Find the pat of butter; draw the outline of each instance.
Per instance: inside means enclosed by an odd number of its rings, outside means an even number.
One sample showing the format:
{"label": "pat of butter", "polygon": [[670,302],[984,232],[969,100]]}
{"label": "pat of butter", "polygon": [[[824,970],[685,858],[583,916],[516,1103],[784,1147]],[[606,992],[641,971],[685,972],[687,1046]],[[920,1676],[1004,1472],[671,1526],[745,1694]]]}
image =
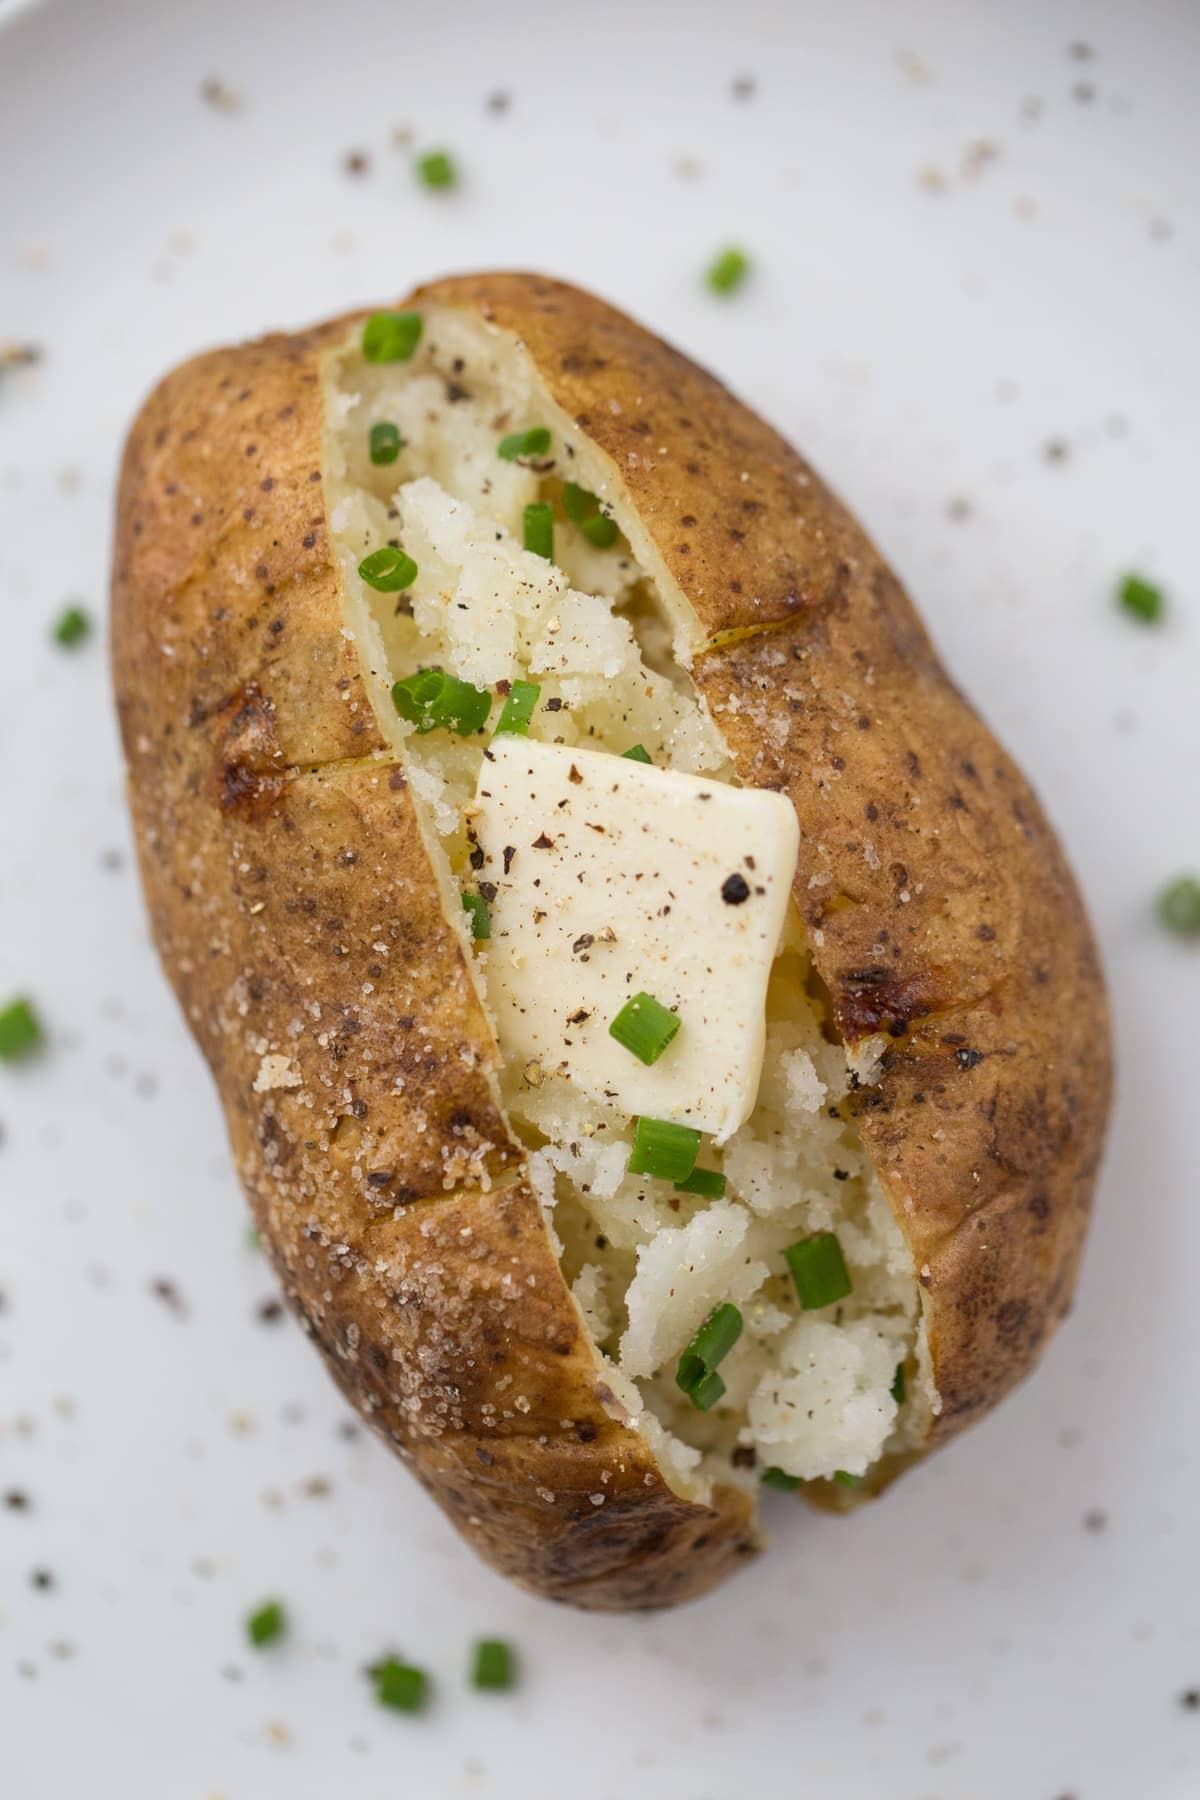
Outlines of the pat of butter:
{"label": "pat of butter", "polygon": [[[738,788],[612,755],[502,734],[493,740],[480,772],[474,828],[485,860],[477,875],[491,906],[491,940],[482,947],[488,994],[505,1059],[563,1075],[587,1094],[622,1111],[688,1124],[725,1141],[754,1110],[764,1050],[766,987],[785,919],[798,848],[798,824],[790,801],[771,791]],[[608,1033],[625,1001],[643,991],[679,1015],[681,1027],[658,1061],[647,1067]]]}

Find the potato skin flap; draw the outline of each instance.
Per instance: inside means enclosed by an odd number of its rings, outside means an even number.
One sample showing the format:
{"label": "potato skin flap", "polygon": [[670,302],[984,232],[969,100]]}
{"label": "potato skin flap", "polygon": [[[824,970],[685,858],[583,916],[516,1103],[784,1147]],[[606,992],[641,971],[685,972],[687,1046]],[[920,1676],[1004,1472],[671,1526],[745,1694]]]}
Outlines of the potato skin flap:
{"label": "potato skin flap", "polygon": [[[703,1505],[675,1492],[612,1386],[572,1297],[497,1093],[498,1051],[470,964],[469,938],[432,863],[414,797],[349,634],[326,508],[324,366],[366,313],[198,357],[169,375],[143,405],[124,451],[111,593],[113,673],[143,885],[158,953],[220,1092],[238,1172],[286,1297],[342,1389],[493,1567],[542,1595],[593,1609],[652,1608],[704,1594],[758,1547],[753,1499],[727,1487]],[[594,296],[530,274],[481,274],[432,284],[399,303],[405,311],[465,310],[535,364],[547,400],[608,463],[614,513],[636,521],[643,557],[693,622],[690,671],[730,748],[740,782],[788,795],[801,826],[796,896],[837,1027],[848,1045],[886,1035],[880,1080],[853,1096],[858,1129],[915,1260],[940,1407],[930,1426],[931,1445],[992,1405],[1027,1372],[1070,1303],[1110,1101],[1111,1061],[1105,989],[1084,909],[1053,833],[1023,777],[948,680],[907,597],[856,524],[794,451],[708,374]]]}

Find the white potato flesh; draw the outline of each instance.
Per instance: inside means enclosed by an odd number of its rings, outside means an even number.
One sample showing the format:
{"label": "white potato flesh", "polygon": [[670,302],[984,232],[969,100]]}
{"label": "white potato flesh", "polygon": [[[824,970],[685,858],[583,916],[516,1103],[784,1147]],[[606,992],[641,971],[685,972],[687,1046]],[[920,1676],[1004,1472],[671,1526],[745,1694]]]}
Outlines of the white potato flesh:
{"label": "white potato flesh", "polygon": [[[918,1444],[937,1405],[911,1256],[843,1106],[849,1087],[874,1083],[888,1040],[869,1040],[849,1055],[830,1037],[812,988],[805,935],[793,908],[778,949],[766,931],[730,1011],[708,979],[725,973],[706,906],[688,933],[672,892],[670,916],[644,904],[579,924],[561,953],[580,894],[559,895],[557,953],[532,916],[545,910],[546,853],[532,849],[540,800],[522,764],[529,747],[628,773],[633,788],[696,775],[732,805],[787,802],[730,786],[735,774],[715,721],[681,665],[699,642],[676,597],[660,593],[632,550],[611,468],[548,402],[527,359],[478,321],[435,310],[410,363],[368,366],[352,344],[331,365],[327,494],[347,600],[346,629],[375,675],[381,718],[404,762],[448,911],[460,919],[458,896],[494,876],[492,860],[480,868],[474,801],[491,736],[417,731],[392,712],[390,682],[430,665],[492,690],[522,679],[541,688],[526,740],[510,740],[525,790],[511,793],[512,843],[542,886],[524,894],[497,879],[490,939],[472,950],[480,992],[500,1026],[499,1090],[511,1121],[530,1144],[529,1173],[583,1320],[604,1348],[603,1376],[679,1491],[703,1500],[716,1482],[754,1485],[770,1463],[806,1479],[863,1471],[874,1459]],[[626,1170],[637,1112],[730,1131],[727,1142],[705,1144],[701,1164],[724,1171],[726,1195],[712,1200]],[[711,1310],[724,1301],[740,1307],[745,1330],[720,1369],[728,1391],[709,1413],[698,1412],[674,1382],[678,1356]],[[853,1284],[850,1295],[817,1315],[801,1313],[783,1251],[817,1229],[837,1233]],[[659,1063],[647,1069],[607,1036],[608,1021],[636,986],[678,1010],[684,1026]],[[419,567],[407,593],[377,595],[356,573],[362,558],[384,543],[401,543]],[[609,548],[595,547],[563,514],[562,481],[591,490],[625,534]],[[522,509],[535,500],[555,508],[552,560],[522,548]],[[511,461],[498,455],[500,438],[535,425],[551,433],[546,454]],[[380,468],[368,456],[370,425],[393,420],[404,442],[397,460]],[[734,1083],[715,1073],[731,1015],[746,1057]],[[550,997],[536,1041],[512,1036],[541,982]],[[603,864],[579,851],[574,872],[617,899]],[[704,967],[672,971],[671,957],[686,936]],[[890,1391],[898,1362],[907,1367],[908,1399],[898,1412]],[[656,767],[648,776],[619,754],[642,743]],[[602,941],[607,961],[570,950],[585,932]],[[689,1054],[704,1052],[707,1067],[685,1092]],[[705,842],[731,850],[727,833],[711,830]],[[726,1095],[709,1113],[701,1090]],[[763,716],[763,733],[779,733],[782,721]],[[777,893],[791,882],[782,857]]]}

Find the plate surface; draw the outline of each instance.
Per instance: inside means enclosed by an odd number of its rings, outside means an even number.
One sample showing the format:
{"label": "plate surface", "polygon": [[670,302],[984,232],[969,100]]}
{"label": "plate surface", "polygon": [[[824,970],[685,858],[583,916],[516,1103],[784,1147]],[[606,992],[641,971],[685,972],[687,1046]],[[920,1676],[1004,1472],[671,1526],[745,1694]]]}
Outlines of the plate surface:
{"label": "plate surface", "polygon": [[[45,353],[0,375],[0,996],[31,992],[50,1026],[49,1051],[26,1069],[0,1068],[0,1789],[15,1800],[272,1800],[577,1796],[579,1800],[721,1800],[756,1792],[839,1800],[1177,1800],[1200,1795],[1200,1625],[1198,1276],[1195,1035],[1200,955],[1155,924],[1154,892],[1200,858],[1200,581],[1187,534],[1197,509],[1200,14],[1179,4],[766,3],[425,5],[49,0],[0,10],[0,337]],[[154,377],[193,349],[380,298],[447,268],[529,264],[594,285],[709,364],[809,452],[863,517],[912,587],[951,666],[1041,788],[1089,893],[1114,985],[1121,1097],[1078,1307],[1035,1380],[984,1425],[849,1524],[769,1501],[775,1551],[717,1597],[671,1617],[590,1620],[513,1593],[470,1559],[424,1496],[350,1420],[297,1330],[273,1316],[271,1278],[245,1235],[214,1097],[151,955],[130,860],[102,639],[58,650],[48,627],[69,596],[103,614],[114,469],[124,428]],[[438,1696],[419,1721],[375,1709],[361,1667],[391,1645],[430,1667]],[[519,1644],[526,1680],[513,1697],[474,1696],[462,1679],[470,1640],[488,1633]],[[1132,567],[1164,581],[1173,604],[1160,630],[1138,628],[1113,605],[1116,578]],[[731,239],[753,254],[753,280],[727,302],[705,293],[698,272]],[[445,145],[461,160],[462,191],[432,196],[413,183],[412,146]],[[254,1654],[241,1621],[267,1595],[282,1597],[294,1621],[286,1646]]]}

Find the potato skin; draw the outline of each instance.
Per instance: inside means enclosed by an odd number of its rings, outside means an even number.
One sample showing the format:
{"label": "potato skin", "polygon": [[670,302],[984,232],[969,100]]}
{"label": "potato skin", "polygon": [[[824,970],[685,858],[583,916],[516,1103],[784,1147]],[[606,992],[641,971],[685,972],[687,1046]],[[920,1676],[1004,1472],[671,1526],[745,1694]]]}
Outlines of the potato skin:
{"label": "potato skin", "polygon": [[494,1567],[542,1594],[593,1609],[655,1608],[704,1593],[757,1547],[752,1503],[731,1489],[702,1507],[676,1496],[610,1390],[563,1277],[493,1092],[496,1049],[429,863],[406,781],[381,738],[344,626],[321,493],[319,360],[344,324],[204,356],[169,375],[143,407],[127,444],[118,500],[112,599],[112,662],[142,879],[158,951],[221,1094],[238,1172],[285,1293],[345,1393]]}
{"label": "potato skin", "polygon": [[1087,916],[1055,835],[1024,777],[948,678],[910,601],[867,537],[799,454],[703,370],[595,297],[536,276],[494,274],[449,279],[419,290],[412,303],[468,306],[523,341],[551,396],[611,462],[614,483],[652,538],[663,574],[688,600],[704,637],[691,674],[712,708],[744,782],[787,792],[799,814],[802,850],[795,892],[842,1038],[851,1045],[879,1032],[891,1036],[880,1083],[856,1096],[858,1128],[915,1257],[941,1404],[930,1439],[938,1442],[994,1403],[1028,1371],[1071,1301],[1111,1099],[1112,1059],[1106,990]]}
{"label": "potato skin", "polygon": [[[322,492],[321,360],[353,321],[198,357],[165,379],[134,422],[121,472],[113,585],[113,668],[144,887],[160,955],[221,1092],[240,1176],[287,1295],[343,1388],[492,1565],[538,1592],[590,1608],[650,1607],[702,1594],[756,1547],[752,1504],[729,1490],[703,1508],[674,1495],[604,1381],[494,1098],[495,1046],[437,889],[403,773],[390,756],[346,638]],[[404,304],[466,307],[522,341],[554,400],[600,451],[702,629],[692,674],[731,744],[742,779],[788,792],[798,809],[804,847],[797,894],[841,1031],[850,1044],[883,1030],[893,1038],[880,1084],[857,1095],[860,1129],[917,1260],[942,1404],[934,1440],[991,1404],[1026,1371],[1070,1299],[1108,1107],[1111,1063],[1104,989],[1084,911],[1048,824],[1021,776],[948,681],[907,599],[868,541],[792,449],[702,370],[590,295],[532,275],[480,275],[433,284]]]}

